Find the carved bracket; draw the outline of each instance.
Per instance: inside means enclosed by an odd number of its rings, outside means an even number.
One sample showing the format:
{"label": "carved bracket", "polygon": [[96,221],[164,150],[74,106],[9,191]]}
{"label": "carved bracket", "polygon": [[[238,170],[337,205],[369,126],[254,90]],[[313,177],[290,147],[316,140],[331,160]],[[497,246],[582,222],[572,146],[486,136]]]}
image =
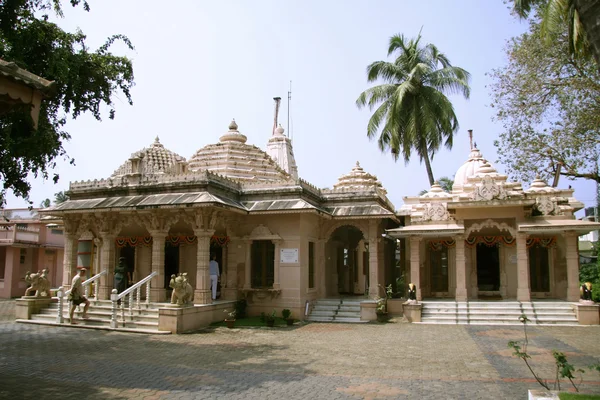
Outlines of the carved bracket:
{"label": "carved bracket", "polygon": [[488,176],[484,176],[481,182],[481,185],[478,185],[472,195],[472,199],[476,201],[489,201],[495,199],[502,200],[508,198],[507,192],[503,184],[499,184],[494,181],[492,177]]}

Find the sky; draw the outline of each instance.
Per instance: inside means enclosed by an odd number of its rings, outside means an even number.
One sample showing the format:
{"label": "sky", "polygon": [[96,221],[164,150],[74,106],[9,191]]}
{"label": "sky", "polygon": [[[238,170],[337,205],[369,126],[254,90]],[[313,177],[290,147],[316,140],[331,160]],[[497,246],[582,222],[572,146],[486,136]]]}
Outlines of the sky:
{"label": "sky", "polygon": [[[422,33],[422,43],[433,43],[456,65],[471,72],[471,95],[469,100],[450,95],[460,124],[452,151],[442,147],[431,161],[435,178],[453,175],[467,159],[469,151],[468,129],[473,129],[475,141],[485,157],[502,173],[493,143],[503,128],[494,120],[487,73],[506,64],[505,48],[507,40],[526,31],[526,24],[512,16],[503,0],[424,0],[420,1],[294,0],[277,1],[263,0],[179,0],[171,2],[148,0],[90,0],[90,13],[64,3],[65,17],[57,21],[64,30],[73,31],[79,28],[87,35],[88,46],[95,50],[112,34],[124,34],[134,43],[135,52],[118,45],[113,47],[114,53],[132,58],[136,84],[132,91],[134,105],[129,107],[123,94],[115,96],[116,118],[110,121],[107,109],[101,122],[86,114],[68,123],[66,128],[73,138],[64,145],[69,155],[75,158],[75,166],[61,161],[55,170],[61,177],[57,184],[32,177],[31,199],[35,206],[58,191],[66,190],[70,181],[107,178],[135,152],[150,145],[157,135],[166,148],[188,159],[200,148],[218,141],[234,117],[248,141],[264,150],[272,131],[275,96],[283,98],[279,121],[287,131],[287,98],[291,80],[290,133],[300,177],[319,187],[331,187],[359,161],[366,172],[376,175],[388,192],[388,197],[398,210],[405,196],[415,196],[429,185],[424,165],[415,157],[406,165],[379,151],[376,141],[367,139],[366,129],[370,114],[368,109],[359,110],[354,103],[360,93],[371,86],[366,79],[366,68],[372,61],[387,60],[389,38],[398,33],[410,38]],[[595,183],[583,181],[570,181],[562,178],[558,187],[573,186],[577,198],[587,206],[595,205]],[[28,203],[9,194],[7,208],[26,207]]]}

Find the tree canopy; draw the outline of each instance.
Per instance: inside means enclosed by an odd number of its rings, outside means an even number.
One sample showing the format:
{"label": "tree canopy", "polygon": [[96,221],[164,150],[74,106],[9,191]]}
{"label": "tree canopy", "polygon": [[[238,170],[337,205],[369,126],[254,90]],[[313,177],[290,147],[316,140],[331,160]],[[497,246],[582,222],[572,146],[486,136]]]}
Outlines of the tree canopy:
{"label": "tree canopy", "polygon": [[462,94],[465,98],[469,98],[470,90],[469,84],[470,74],[464,69],[452,66],[447,56],[432,44],[421,45],[421,34],[415,39],[408,39],[401,35],[396,35],[390,38],[388,56],[395,55],[394,61],[377,61],[370,64],[367,68],[368,83],[383,81],[378,85],[370,88],[361,93],[356,102],[359,108],[368,106],[371,111],[375,110],[368,123],[367,134],[370,139],[379,135],[378,142],[381,152],[389,149],[395,161],[401,155],[407,164],[414,151],[425,164],[431,186],[435,181],[430,161],[443,143],[448,148],[452,147],[453,135],[458,129],[458,121],[452,104],[446,96],[448,94]]}
{"label": "tree canopy", "polygon": [[569,39],[566,27],[551,44],[542,38],[541,21],[539,14],[537,18],[531,18],[528,32],[511,40],[507,47],[508,64],[502,68],[494,70],[491,74],[493,81],[490,87],[493,100],[492,105],[496,111],[495,119],[502,123],[503,130],[495,144],[498,150],[499,162],[503,163],[513,179],[530,182],[539,174],[549,180],[559,169],[560,175],[570,178],[584,178],[600,182],[598,170],[598,157],[600,153],[600,75],[592,58],[582,58],[569,51]]}
{"label": "tree canopy", "polygon": [[[0,179],[2,183],[0,190],[0,208],[5,202],[6,190],[10,189],[18,196],[29,200],[30,184],[27,180],[28,174],[48,178],[50,172],[56,165],[57,159],[62,157],[74,164],[74,159],[66,154],[63,143],[70,139],[70,135],[64,128],[68,118],[76,118],[86,112],[101,120],[102,116],[101,109],[108,107],[108,118],[114,118],[115,112],[112,99],[116,93],[123,93],[128,103],[132,104],[130,89],[134,83],[132,63],[127,57],[115,55],[109,51],[111,45],[117,41],[124,43],[129,49],[134,49],[128,38],[119,34],[109,37],[104,44],[94,51],[86,46],[86,35],[80,31],[73,33],[66,32],[49,19],[51,12],[62,18],[61,0],[0,0],[0,58],[12,62],[34,74],[56,83],[56,94],[42,102],[37,129],[33,126],[28,107],[18,107],[0,117]],[[86,0],[69,0],[72,6],[82,6],[87,12],[90,8]],[[52,179],[56,182],[60,176],[54,172]]]}

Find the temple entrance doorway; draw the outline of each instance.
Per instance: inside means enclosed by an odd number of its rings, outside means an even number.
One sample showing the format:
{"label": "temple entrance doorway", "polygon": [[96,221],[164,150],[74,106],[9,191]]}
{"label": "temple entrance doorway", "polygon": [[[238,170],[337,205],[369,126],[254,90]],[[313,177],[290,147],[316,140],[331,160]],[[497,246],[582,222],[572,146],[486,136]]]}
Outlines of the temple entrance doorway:
{"label": "temple entrance doorway", "polygon": [[[499,250],[498,245],[489,246],[483,243],[478,243],[476,249],[477,259],[477,283],[478,291],[486,295],[486,292],[499,292],[500,288],[500,273]],[[490,295],[493,293],[487,293]]]}
{"label": "temple entrance doorway", "polygon": [[219,272],[222,278],[218,281],[217,288],[217,299],[221,298],[221,293],[222,283],[224,282],[224,278],[222,276],[224,272],[223,257],[223,247],[215,243],[211,242],[210,247],[210,251],[209,260],[212,260],[213,253],[216,257],[216,260],[219,266]]}
{"label": "temple entrance doorway", "polygon": [[134,247],[127,245],[125,246],[120,248],[119,251],[119,259],[124,256],[125,260],[125,264],[127,268],[127,269],[131,274],[132,280],[134,276],[135,260],[135,247]]}
{"label": "temple entrance doorway", "polygon": [[354,226],[347,225],[338,228],[333,232],[328,242],[326,251],[328,255],[326,269],[327,291],[326,295],[334,296],[345,295],[360,295],[364,294],[368,284],[367,278],[368,274],[368,265],[365,265],[365,260],[368,260],[368,245],[366,245],[362,232]]}
{"label": "temple entrance doorway", "polygon": [[179,246],[168,243],[165,246],[165,278],[164,287],[169,290],[171,289],[169,286],[171,275],[177,275],[179,271]]}

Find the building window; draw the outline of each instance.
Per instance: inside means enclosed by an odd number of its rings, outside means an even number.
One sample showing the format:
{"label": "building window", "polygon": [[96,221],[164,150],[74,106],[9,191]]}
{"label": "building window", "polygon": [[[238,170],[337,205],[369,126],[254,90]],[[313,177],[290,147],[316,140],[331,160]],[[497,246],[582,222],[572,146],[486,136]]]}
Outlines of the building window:
{"label": "building window", "polygon": [[51,229],[51,234],[58,235],[63,235],[63,230],[59,229]]}
{"label": "building window", "polygon": [[256,240],[252,244],[251,255],[252,261],[251,268],[252,288],[272,288],[274,281],[274,266],[275,246],[270,240]]}
{"label": "building window", "polygon": [[314,242],[309,242],[308,251],[309,249],[308,262],[308,275],[309,273],[308,282],[308,287],[310,288],[314,288],[315,286],[315,261]]}
{"label": "building window", "polygon": [[20,264],[25,264],[26,256],[26,249],[22,249],[24,248],[20,249]]}
{"label": "building window", "polygon": [[448,248],[445,246],[440,246],[435,249],[429,249],[429,255],[431,271],[431,288],[432,292],[448,292]]}
{"label": "building window", "polygon": [[548,248],[539,245],[535,245],[529,249],[530,284],[531,292],[550,292],[549,265],[549,261]]}

